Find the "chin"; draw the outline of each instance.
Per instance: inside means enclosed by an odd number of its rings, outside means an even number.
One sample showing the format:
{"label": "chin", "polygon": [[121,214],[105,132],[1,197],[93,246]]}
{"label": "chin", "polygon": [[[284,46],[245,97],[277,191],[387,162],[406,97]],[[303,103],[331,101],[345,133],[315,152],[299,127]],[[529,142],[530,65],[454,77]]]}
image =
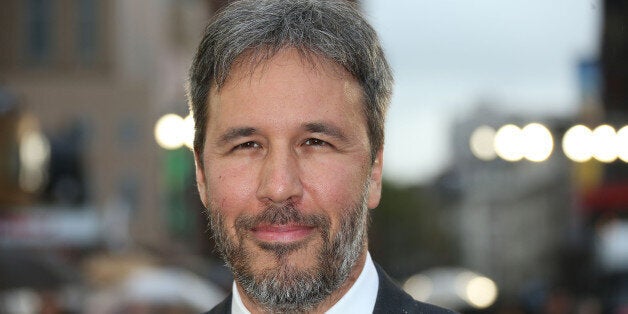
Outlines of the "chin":
{"label": "chin", "polygon": [[251,243],[251,250],[248,250],[252,255],[248,262],[250,263],[250,269],[255,272],[256,268],[260,271],[266,271],[279,268],[306,271],[317,269],[322,247],[321,241],[312,238],[290,243]]}

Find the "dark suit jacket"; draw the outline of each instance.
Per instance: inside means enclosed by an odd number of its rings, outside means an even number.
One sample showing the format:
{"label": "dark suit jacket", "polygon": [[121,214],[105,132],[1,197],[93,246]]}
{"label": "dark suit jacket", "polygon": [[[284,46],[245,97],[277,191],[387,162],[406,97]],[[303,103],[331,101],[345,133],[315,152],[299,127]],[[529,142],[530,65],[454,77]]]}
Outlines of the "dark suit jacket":
{"label": "dark suit jacket", "polygon": [[[420,302],[415,300],[396,285],[390,277],[376,264],[379,280],[379,285],[377,297],[373,313],[376,314],[402,313],[441,314],[455,313],[455,312],[432,305]],[[228,294],[230,295],[206,314],[230,314],[231,310],[232,294]]]}

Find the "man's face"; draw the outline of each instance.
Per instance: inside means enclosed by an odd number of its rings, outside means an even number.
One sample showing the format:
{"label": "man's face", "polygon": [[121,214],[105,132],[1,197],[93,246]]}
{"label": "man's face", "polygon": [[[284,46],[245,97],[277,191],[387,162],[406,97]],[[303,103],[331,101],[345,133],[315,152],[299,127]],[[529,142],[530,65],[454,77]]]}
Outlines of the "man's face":
{"label": "man's face", "polygon": [[[293,49],[285,49],[253,69],[245,62],[236,63],[227,81],[219,91],[212,87],[209,97],[209,114],[204,152],[198,157],[196,173],[201,199],[210,212],[213,230],[220,250],[233,270],[239,285],[248,285],[242,281],[253,281],[248,289],[258,289],[263,280],[274,281],[277,288],[299,290],[303,280],[334,281],[320,272],[335,272],[340,266],[354,267],[358,259],[363,261],[366,245],[366,208],[375,208],[379,203],[381,187],[382,153],[372,162],[360,86],[354,78],[342,68],[324,59],[314,56],[308,61]],[[331,284],[335,290],[343,282]]]}

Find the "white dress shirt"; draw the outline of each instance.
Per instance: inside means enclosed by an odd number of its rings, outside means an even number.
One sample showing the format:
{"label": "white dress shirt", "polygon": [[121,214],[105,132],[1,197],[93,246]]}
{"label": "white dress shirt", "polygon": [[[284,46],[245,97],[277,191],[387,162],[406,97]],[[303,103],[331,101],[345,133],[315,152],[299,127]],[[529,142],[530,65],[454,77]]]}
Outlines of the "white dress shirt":
{"label": "white dress shirt", "polygon": [[[334,304],[326,313],[331,314],[362,313],[372,313],[376,300],[379,284],[379,278],[375,267],[369,253],[367,252],[365,264],[359,276],[352,286],[339,301]],[[238,291],[234,280],[233,287],[232,303],[231,304],[232,314],[251,314],[244,305]]]}

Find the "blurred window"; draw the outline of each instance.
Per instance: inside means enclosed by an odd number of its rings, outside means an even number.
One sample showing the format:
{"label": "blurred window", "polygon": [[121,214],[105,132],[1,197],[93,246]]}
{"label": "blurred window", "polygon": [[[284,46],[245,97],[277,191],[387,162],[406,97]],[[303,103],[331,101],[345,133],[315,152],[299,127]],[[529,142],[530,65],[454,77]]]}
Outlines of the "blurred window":
{"label": "blurred window", "polygon": [[83,63],[91,64],[94,60],[96,56],[98,41],[98,27],[97,0],[78,0],[78,25],[77,29],[78,53],[80,58]]}
{"label": "blurred window", "polygon": [[52,49],[52,15],[53,1],[49,0],[29,0],[25,2],[26,6],[25,14],[26,30],[27,34],[26,47],[26,54],[31,64],[44,64],[50,60]]}

